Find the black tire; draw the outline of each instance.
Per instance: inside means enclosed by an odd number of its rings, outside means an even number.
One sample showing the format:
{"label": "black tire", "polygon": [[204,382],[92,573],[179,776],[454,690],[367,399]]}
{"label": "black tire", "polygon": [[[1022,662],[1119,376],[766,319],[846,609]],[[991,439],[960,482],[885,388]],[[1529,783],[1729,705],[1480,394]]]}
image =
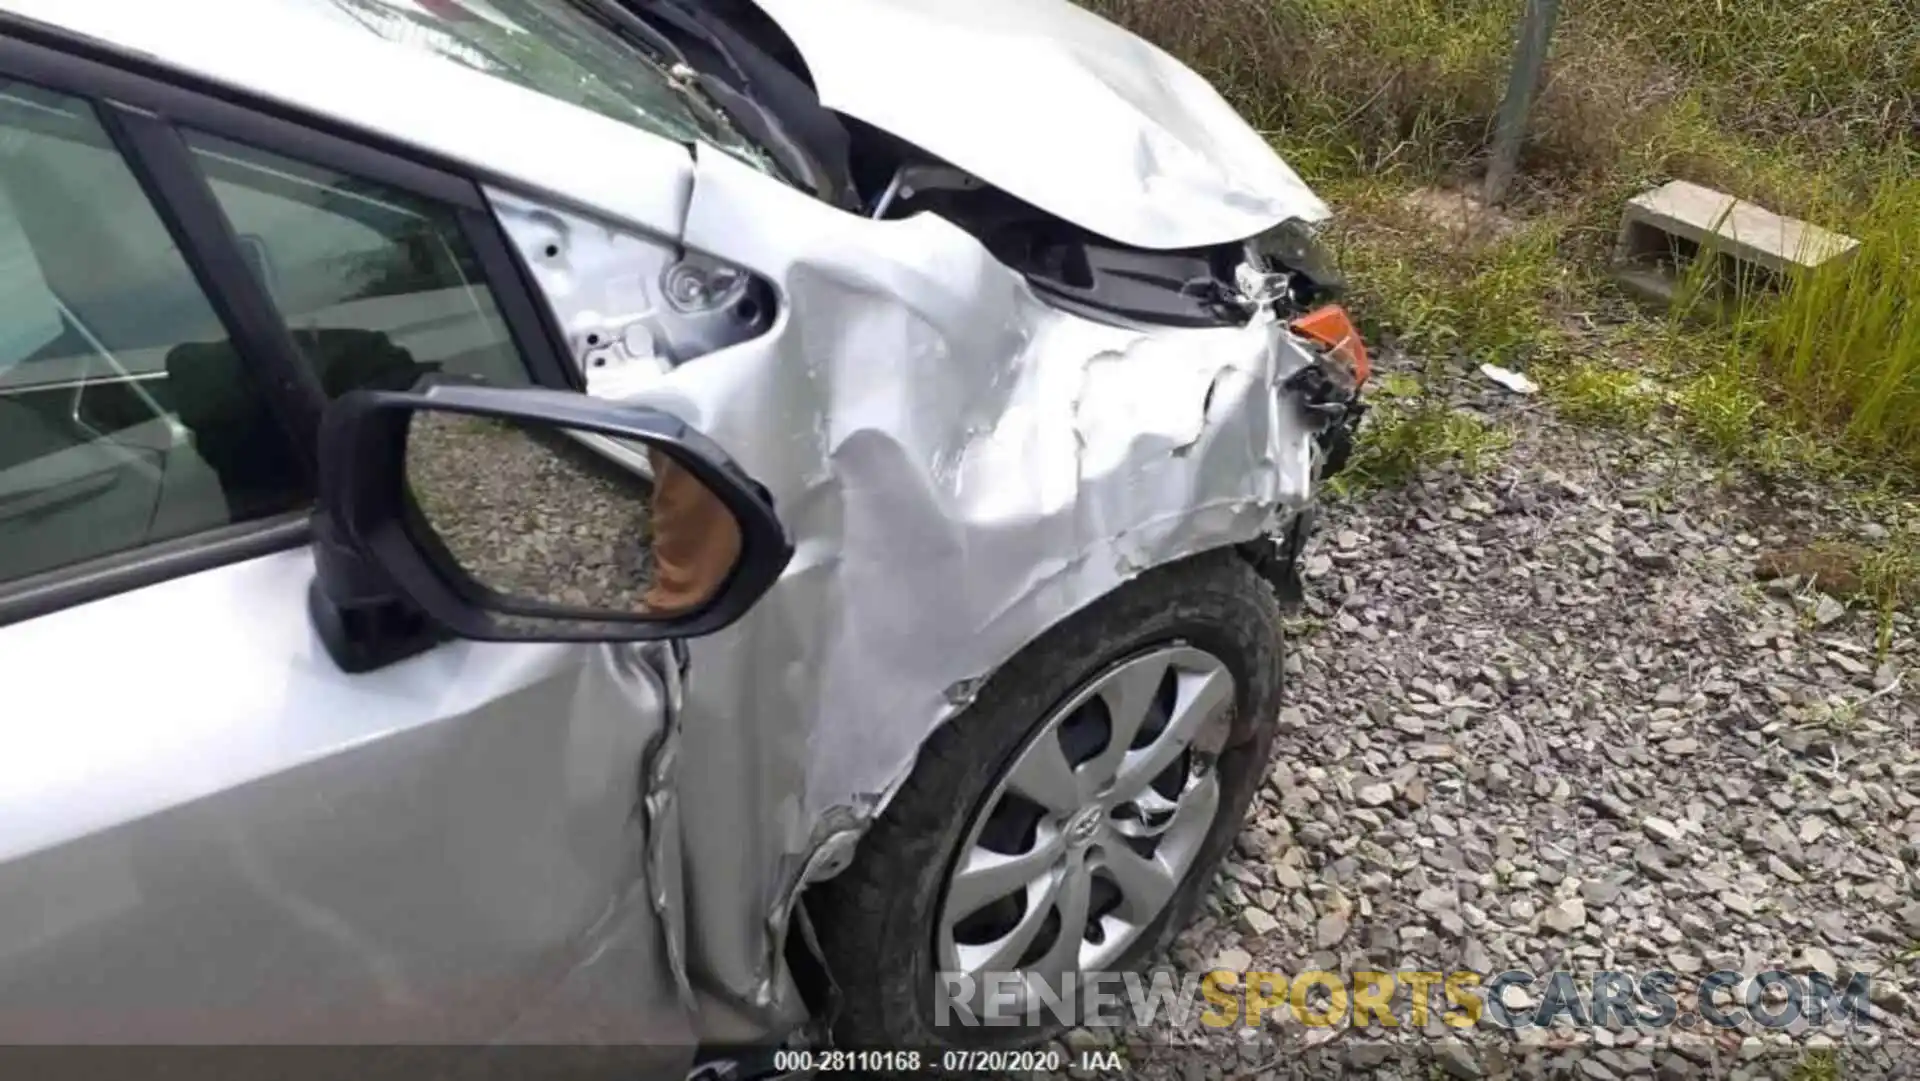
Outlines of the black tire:
{"label": "black tire", "polygon": [[1031,1046],[1065,1027],[1051,1020],[1038,1027],[935,1025],[936,963],[931,932],[946,880],[977,807],[1053,708],[1108,665],[1157,644],[1180,639],[1221,659],[1233,675],[1237,690],[1232,731],[1218,759],[1221,809],[1193,864],[1164,912],[1122,957],[1115,970],[1138,970],[1160,954],[1191,918],[1193,910],[1237,833],[1264,776],[1277,724],[1283,676],[1279,605],[1269,585],[1239,557],[1220,551],[1149,571],[1048,631],[990,677],[968,709],[928,739],[907,782],[861,842],[847,872],[809,891],[807,908],[844,1001],[834,1032],[839,1045],[852,1048],[982,1048]]}

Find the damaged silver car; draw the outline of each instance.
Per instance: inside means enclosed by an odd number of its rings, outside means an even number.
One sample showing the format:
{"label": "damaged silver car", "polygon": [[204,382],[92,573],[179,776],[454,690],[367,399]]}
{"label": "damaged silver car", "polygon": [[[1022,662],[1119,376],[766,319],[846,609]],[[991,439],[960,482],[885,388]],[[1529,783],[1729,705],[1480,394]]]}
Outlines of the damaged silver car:
{"label": "damaged silver car", "polygon": [[750,1076],[795,1070],[801,1047],[956,1049],[1031,1045],[1059,1024],[944,1024],[939,1014],[1008,973],[1019,995],[1149,963],[1190,916],[1260,785],[1282,697],[1280,612],[1320,481],[1345,461],[1369,365],[1314,229],[1329,211],[1204,80],[1150,44],[1059,0],[0,0],[0,867],[0,1043],[594,1045],[632,1076]]}

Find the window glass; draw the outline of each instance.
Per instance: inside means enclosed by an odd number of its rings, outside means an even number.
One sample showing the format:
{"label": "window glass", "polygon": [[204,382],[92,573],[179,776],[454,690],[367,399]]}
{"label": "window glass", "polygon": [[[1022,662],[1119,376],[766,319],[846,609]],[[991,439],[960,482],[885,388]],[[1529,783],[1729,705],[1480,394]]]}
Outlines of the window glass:
{"label": "window glass", "polygon": [[423,374],[438,373],[504,385],[526,385],[531,377],[452,210],[375,183],[321,169],[196,133],[188,138],[256,276],[266,287],[329,397],[356,387],[407,388]]}
{"label": "window glass", "polygon": [[292,467],[283,435],[228,343],[221,323],[157,213],[87,103],[0,80],[0,584],[72,563],[295,508],[307,497],[305,482]]}
{"label": "window glass", "polygon": [[[243,359],[143,189],[85,101],[0,81],[0,584],[100,556],[298,509],[312,500],[309,481]],[[241,244],[243,258],[279,308],[298,348],[330,397],[359,386],[405,388],[432,372],[506,385],[526,385],[529,374],[451,209],[375,184],[196,134],[189,142]]]}

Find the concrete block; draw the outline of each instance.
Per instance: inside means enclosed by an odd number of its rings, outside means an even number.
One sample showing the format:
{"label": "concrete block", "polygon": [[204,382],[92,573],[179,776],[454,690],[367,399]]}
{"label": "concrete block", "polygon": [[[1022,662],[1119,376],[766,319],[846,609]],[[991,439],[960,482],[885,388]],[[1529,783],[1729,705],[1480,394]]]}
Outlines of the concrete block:
{"label": "concrete block", "polygon": [[1687,256],[1708,248],[1730,259],[1783,276],[1794,269],[1809,269],[1848,257],[1858,247],[1859,241],[1687,181],[1674,181],[1633,198],[1626,206],[1615,259],[1623,268],[1667,262],[1676,248]]}
{"label": "concrete block", "polygon": [[1656,268],[1639,266],[1622,261],[1613,271],[1613,280],[1630,296],[1658,307],[1668,307],[1677,299],[1679,282],[1675,277]]}

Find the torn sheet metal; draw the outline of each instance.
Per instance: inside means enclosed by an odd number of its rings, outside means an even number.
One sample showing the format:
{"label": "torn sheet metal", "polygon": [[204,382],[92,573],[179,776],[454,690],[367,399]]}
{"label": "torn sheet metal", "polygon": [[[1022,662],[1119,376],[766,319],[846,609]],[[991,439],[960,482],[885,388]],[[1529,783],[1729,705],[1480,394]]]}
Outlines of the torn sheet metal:
{"label": "torn sheet metal", "polygon": [[1132,329],[1098,324],[1048,306],[966,232],[932,215],[882,222],[846,215],[716,154],[701,154],[684,242],[690,248],[753,270],[780,292],[780,313],[768,333],[674,367],[653,386],[622,398],[671,410],[710,434],[771,491],[798,547],[785,576],[741,623],[694,644],[677,757],[677,815],[684,838],[689,968],[701,989],[749,1010],[784,1000],[778,945],[794,895],[822,846],[844,848],[849,821],[864,825],[905,778],[925,737],[967,703],[965,692],[1051,625],[1149,567],[1263,535],[1308,498],[1313,466],[1311,430],[1278,387],[1312,358],[1272,317],[1221,329]]}
{"label": "torn sheet metal", "polygon": [[[672,241],[629,228],[619,228],[503,190],[493,189],[487,193],[493,212],[535,274],[559,322],[570,353],[596,395],[619,398],[654,383],[679,360],[711,353],[764,332],[771,303],[759,303],[746,276],[728,268],[729,278],[712,287],[722,275],[711,272],[711,261],[681,252]],[[700,302],[688,303],[685,294],[691,289]]]}
{"label": "torn sheet metal", "polygon": [[756,0],[800,50],[825,105],[893,134],[1042,210],[1124,244],[1153,249],[1197,247],[1243,240],[1294,217],[1315,222],[1328,216],[1327,207],[1209,83],[1162,49],[1064,0]]}
{"label": "torn sheet metal", "polygon": [[667,722],[643,760],[640,779],[640,814],[646,826],[645,881],[647,900],[659,923],[659,935],[680,999],[690,1012],[696,1008],[685,956],[686,922],[683,879],[684,863],[678,805],[680,736],[684,702],[684,645],[676,642],[677,648],[650,645],[639,650],[660,680],[667,705]]}

